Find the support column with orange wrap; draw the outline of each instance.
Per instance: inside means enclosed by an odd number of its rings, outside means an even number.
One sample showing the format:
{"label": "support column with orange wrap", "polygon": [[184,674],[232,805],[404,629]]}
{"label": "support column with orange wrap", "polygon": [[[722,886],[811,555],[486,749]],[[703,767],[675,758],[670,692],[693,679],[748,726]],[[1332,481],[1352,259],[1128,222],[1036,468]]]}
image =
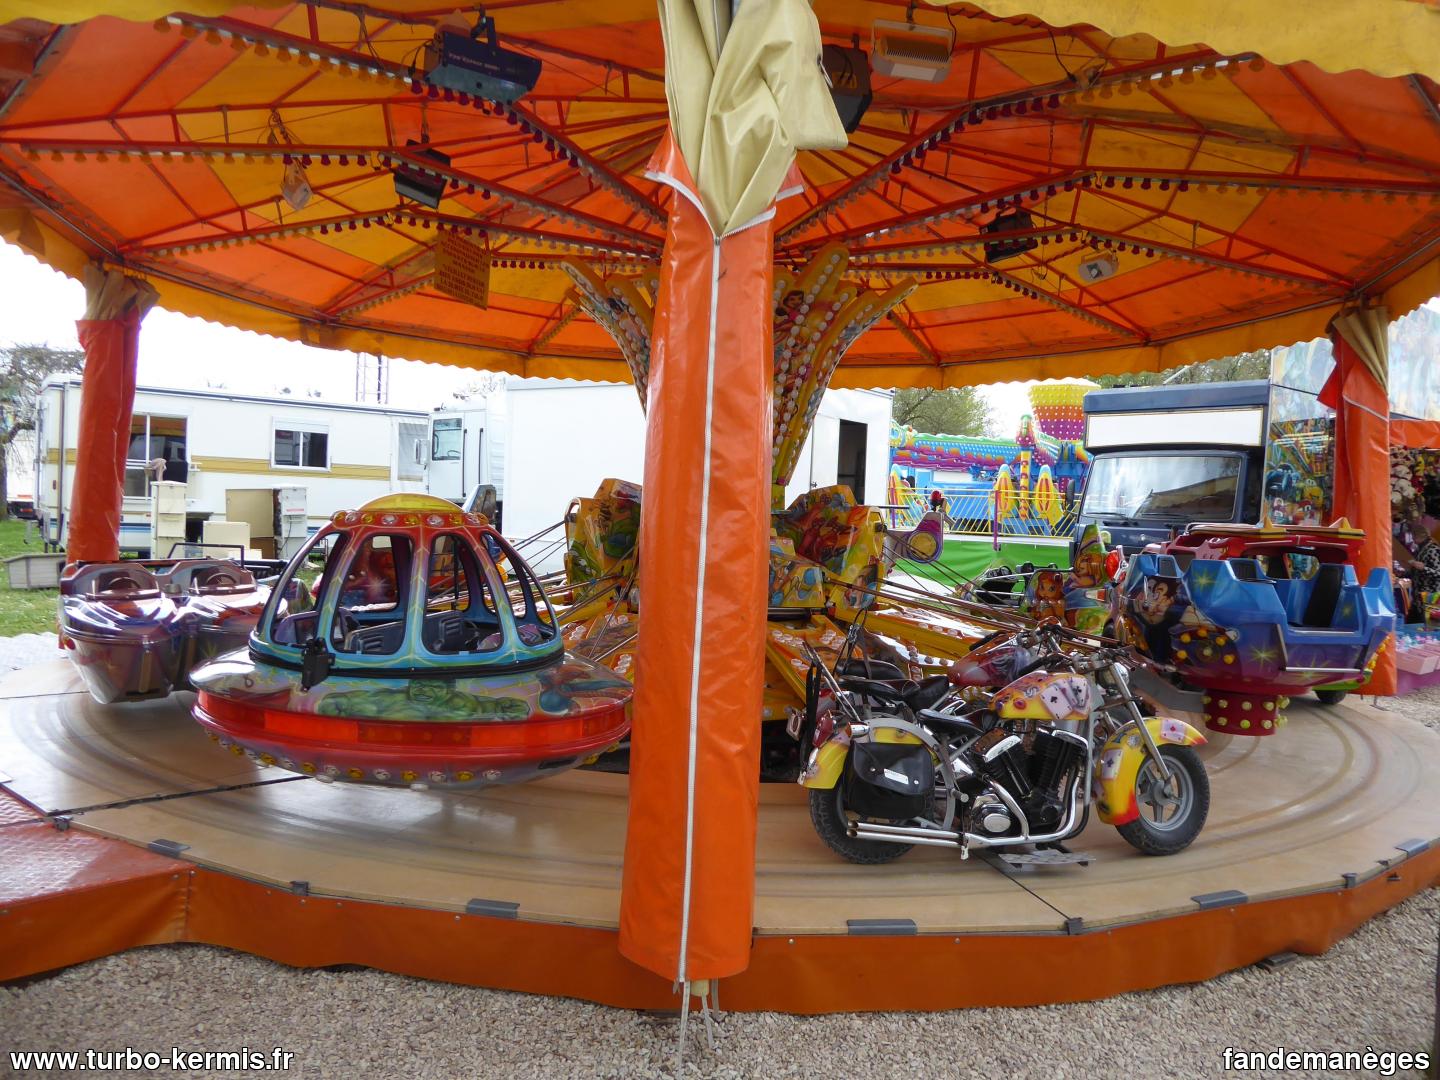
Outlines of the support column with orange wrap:
{"label": "support column with orange wrap", "polygon": [[640,615],[627,831],[620,918],[620,950],[626,957],[685,988],[703,998],[710,981],[740,972],[749,965],[752,923],[766,591],[771,462],[773,203],[791,184],[796,148],[843,148],[847,142],[820,68],[820,28],[806,0],[771,0],[732,7],[728,0],[659,0],[671,129],[652,159],[649,176],[672,189],[651,351],[643,509],[639,540]]}
{"label": "support column with orange wrap", "polygon": [[[1388,320],[1384,307],[1343,312],[1330,324],[1335,368],[1319,395],[1320,401],[1335,410],[1335,458],[1332,519],[1346,518],[1366,534],[1355,568],[1362,583],[1377,568],[1389,570],[1392,564],[1392,528],[1389,475]],[[1393,695],[1397,687],[1393,636],[1379,652],[1365,693]]]}
{"label": "support column with orange wrap", "polygon": [[652,347],[644,485],[646,495],[639,536],[640,622],[620,945],[626,957],[681,983],[740,973],[749,964],[759,767],[759,715],[762,705],[768,558],[771,409],[772,213],[716,238],[674,143],[667,141],[649,174],[673,188]]}
{"label": "support column with orange wrap", "polygon": [[85,352],[75,474],[66,549],[69,562],[113,561],[119,558],[119,540],[125,473],[135,389],[140,322],[153,304],[156,295],[148,283],[91,265],[86,272],[87,308],[85,318],[77,322],[79,340]]}

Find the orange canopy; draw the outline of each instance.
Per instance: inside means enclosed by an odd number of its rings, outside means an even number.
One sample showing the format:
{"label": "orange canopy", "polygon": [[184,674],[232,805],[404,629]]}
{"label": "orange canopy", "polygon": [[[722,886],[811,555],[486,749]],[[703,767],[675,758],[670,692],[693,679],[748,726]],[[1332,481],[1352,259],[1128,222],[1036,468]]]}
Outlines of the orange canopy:
{"label": "orange canopy", "polygon": [[1440,449],[1440,421],[1409,418],[1392,417],[1389,425],[1390,445],[1420,449]]}
{"label": "orange canopy", "polygon": [[[491,7],[503,42],[543,61],[539,85],[510,111],[418,93],[409,76],[440,9],[409,3],[231,9],[215,1],[153,24],[101,17],[68,28],[23,18],[0,29],[0,234],[71,274],[94,256],[148,277],[172,310],[317,344],[536,375],[628,379],[615,343],[579,309],[559,261],[573,257],[655,273],[664,233],[657,188],[642,172],[668,121],[659,26],[651,0],[590,4],[517,1]],[[1146,369],[1319,336],[1344,299],[1379,294],[1396,317],[1440,289],[1440,92],[1427,74],[1382,76],[1130,35],[1120,4],[1093,3],[1098,28],[919,8],[915,19],[957,33],[948,78],[934,84],[875,76],[875,100],[844,151],[802,151],[797,164],[808,190],[778,209],[777,259],[792,262],[834,237],[850,248],[852,269],[878,290],[913,272],[922,283],[896,313],[853,345],[834,385],[937,385]],[[433,248],[445,230],[469,236],[495,259],[485,310],[436,289]],[[438,211],[398,202],[391,175],[425,140],[452,158]],[[827,42],[868,41],[874,18],[904,19],[903,4],[821,0],[815,6]],[[979,227],[1018,209],[1008,231],[1040,241],[1032,251],[987,264]],[[1423,5],[1387,0],[1413,54],[1440,56],[1440,17],[1406,22]],[[1377,17],[1356,26],[1356,63],[1387,72],[1410,61],[1375,44]],[[314,195],[302,211],[279,197],[287,161],[304,166]],[[1081,265],[1108,253],[1119,264],[1113,277],[1088,282]],[[34,14],[40,4],[2,0],[0,17]],[[151,20],[169,4],[134,1],[129,13]],[[79,0],[52,8],[60,19],[89,14]],[[1297,47],[1275,40],[1274,55],[1291,61]],[[1055,19],[1070,7],[1035,1]],[[1323,62],[1338,68],[1331,34]]]}

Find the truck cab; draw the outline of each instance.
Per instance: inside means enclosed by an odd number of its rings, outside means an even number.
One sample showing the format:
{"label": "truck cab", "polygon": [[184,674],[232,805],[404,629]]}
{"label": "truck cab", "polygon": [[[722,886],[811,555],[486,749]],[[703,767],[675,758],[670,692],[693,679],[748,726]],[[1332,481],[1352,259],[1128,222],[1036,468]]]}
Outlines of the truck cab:
{"label": "truck cab", "polygon": [[1076,526],[1076,536],[1092,522],[1110,533],[1112,543],[1127,553],[1143,549],[1147,544],[1168,541],[1194,523],[1260,524],[1262,519],[1271,385],[1266,380],[1225,383],[1121,388],[1093,391],[1085,396],[1086,449],[1091,459]]}

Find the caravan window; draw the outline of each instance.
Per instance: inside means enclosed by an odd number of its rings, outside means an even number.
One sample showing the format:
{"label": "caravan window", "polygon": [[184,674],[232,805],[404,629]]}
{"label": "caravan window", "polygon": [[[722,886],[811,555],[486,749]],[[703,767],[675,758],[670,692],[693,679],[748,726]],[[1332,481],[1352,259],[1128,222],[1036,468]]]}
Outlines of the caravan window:
{"label": "caravan window", "polygon": [[273,465],[281,467],[298,467],[320,469],[329,469],[328,442],[328,433],[317,430],[302,430],[292,427],[276,427],[274,431],[273,452]]}
{"label": "caravan window", "polygon": [[157,458],[167,462],[163,480],[185,482],[188,475],[188,463],[186,451],[186,419],[182,417],[166,417],[143,414],[134,414],[131,421],[130,439],[127,449],[124,495],[135,497],[148,497],[150,481],[154,479],[154,469],[150,466]]}
{"label": "caravan window", "polygon": [[463,438],[461,417],[434,419],[432,431],[431,461],[457,461],[461,459]]}
{"label": "caravan window", "polygon": [[423,451],[426,429],[423,423],[398,422],[397,479],[419,481],[424,479],[424,466]]}

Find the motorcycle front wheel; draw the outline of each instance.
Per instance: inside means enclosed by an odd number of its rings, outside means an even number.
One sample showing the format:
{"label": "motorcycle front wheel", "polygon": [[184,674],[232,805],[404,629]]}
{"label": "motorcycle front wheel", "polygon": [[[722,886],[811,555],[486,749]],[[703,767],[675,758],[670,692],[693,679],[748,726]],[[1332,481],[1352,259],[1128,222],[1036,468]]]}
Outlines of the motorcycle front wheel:
{"label": "motorcycle front wheel", "polygon": [[883,864],[895,860],[910,850],[914,845],[857,839],[847,835],[848,819],[844,803],[843,780],[830,789],[808,789],[810,814],[815,831],[831,850],[852,863],[867,865]]}
{"label": "motorcycle front wheel", "polygon": [[1202,829],[1208,816],[1210,793],[1208,777],[1203,763],[1193,748],[1166,744],[1158,748],[1175,780],[1175,787],[1168,787],[1153,761],[1147,758],[1138,771],[1135,783],[1135,793],[1139,814],[1135,820],[1117,827],[1117,831],[1131,846],[1148,855],[1168,855],[1177,853],[1190,845]]}

